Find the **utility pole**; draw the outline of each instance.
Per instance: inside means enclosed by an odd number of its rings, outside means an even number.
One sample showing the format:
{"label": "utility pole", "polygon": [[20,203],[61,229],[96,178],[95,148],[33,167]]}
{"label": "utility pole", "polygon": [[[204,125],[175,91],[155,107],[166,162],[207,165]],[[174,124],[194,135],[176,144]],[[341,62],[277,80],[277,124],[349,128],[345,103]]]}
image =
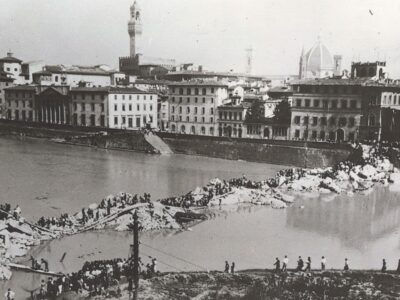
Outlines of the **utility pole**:
{"label": "utility pole", "polygon": [[134,289],[133,299],[136,300],[138,299],[139,279],[139,232],[138,219],[137,212],[135,209],[135,212],[133,216],[134,221],[133,226],[133,256],[134,266],[133,271],[134,287],[135,291]]}

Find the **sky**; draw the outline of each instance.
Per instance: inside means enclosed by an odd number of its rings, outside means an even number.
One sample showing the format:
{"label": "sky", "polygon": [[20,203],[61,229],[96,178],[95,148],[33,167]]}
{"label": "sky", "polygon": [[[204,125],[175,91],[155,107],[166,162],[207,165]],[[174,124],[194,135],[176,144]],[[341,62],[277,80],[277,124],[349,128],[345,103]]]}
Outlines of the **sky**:
{"label": "sky", "polygon": [[[192,63],[203,65],[206,70],[245,72],[246,48],[253,47],[253,73],[259,75],[298,74],[300,52],[303,46],[306,51],[320,38],[332,54],[341,54],[343,58],[343,68],[350,69],[351,61],[366,61],[387,60],[389,77],[400,78],[400,4],[397,0],[213,0],[138,0],[142,13],[143,33],[139,40],[140,52],[147,56],[175,59],[179,63]],[[118,68],[118,57],[129,55],[129,41],[127,31],[127,23],[129,19],[129,8],[134,0],[0,0],[0,56],[5,56],[9,49],[15,56],[25,61],[41,60],[48,64],[78,64],[83,65],[106,64]]]}

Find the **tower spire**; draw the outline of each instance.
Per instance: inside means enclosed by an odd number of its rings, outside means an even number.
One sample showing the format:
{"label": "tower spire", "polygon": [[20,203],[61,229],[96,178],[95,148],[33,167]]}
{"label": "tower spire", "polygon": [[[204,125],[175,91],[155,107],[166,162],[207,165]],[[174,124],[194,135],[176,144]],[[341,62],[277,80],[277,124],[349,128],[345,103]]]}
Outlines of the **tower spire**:
{"label": "tower spire", "polygon": [[141,35],[142,31],[141,16],[141,12],[136,0],[135,0],[133,4],[130,8],[130,19],[128,23],[128,31],[130,39],[130,56],[132,57],[136,57],[137,53],[136,48],[136,37],[140,35]]}

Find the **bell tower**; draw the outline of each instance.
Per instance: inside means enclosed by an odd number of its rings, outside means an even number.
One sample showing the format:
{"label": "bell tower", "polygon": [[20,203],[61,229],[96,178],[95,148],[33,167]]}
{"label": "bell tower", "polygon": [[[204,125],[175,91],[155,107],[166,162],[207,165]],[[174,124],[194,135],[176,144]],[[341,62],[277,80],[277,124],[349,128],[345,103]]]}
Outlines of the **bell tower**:
{"label": "bell tower", "polygon": [[141,12],[136,0],[130,8],[130,19],[128,23],[128,31],[130,39],[130,57],[136,57],[137,53],[136,52],[136,37],[140,35],[141,35],[142,31],[141,14]]}

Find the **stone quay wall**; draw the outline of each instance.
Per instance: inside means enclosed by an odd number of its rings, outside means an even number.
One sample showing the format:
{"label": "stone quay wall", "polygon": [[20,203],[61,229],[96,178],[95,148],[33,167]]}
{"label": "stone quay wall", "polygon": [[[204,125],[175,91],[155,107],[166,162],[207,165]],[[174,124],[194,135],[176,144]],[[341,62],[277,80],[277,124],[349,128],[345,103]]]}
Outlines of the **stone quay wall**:
{"label": "stone quay wall", "polygon": [[[352,152],[351,146],[344,144],[336,144],[311,142],[247,139],[188,135],[165,133],[156,133],[169,146],[174,153],[181,154],[205,156],[218,158],[276,164],[300,167],[323,167],[330,166],[337,162],[347,159]],[[153,153],[157,151],[146,141],[142,132],[138,131],[113,129],[93,127],[76,127],[68,125],[46,125],[4,120],[0,120],[0,135],[22,135],[39,138],[62,139],[64,143],[103,148]]]}

